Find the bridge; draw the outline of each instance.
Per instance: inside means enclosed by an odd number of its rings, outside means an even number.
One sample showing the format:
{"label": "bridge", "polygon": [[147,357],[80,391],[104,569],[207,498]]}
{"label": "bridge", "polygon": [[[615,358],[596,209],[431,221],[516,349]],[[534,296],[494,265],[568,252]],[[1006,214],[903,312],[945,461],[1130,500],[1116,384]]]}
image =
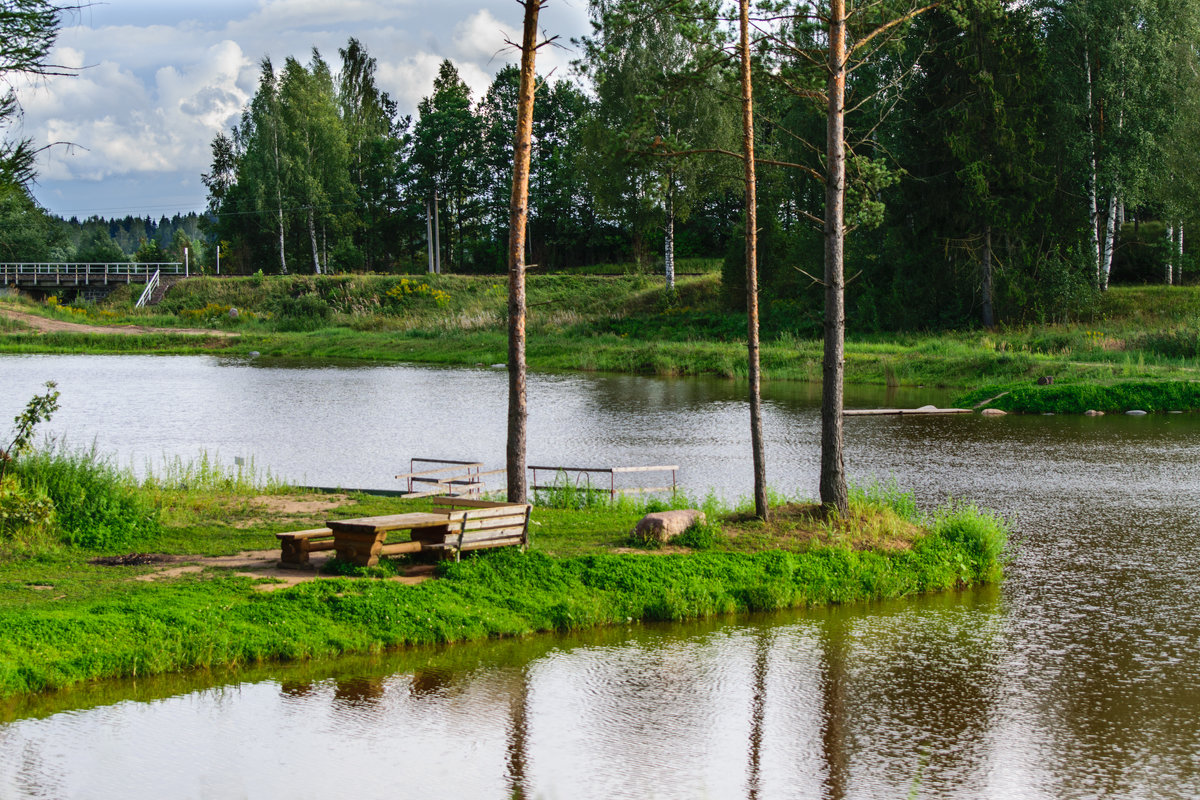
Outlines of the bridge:
{"label": "bridge", "polygon": [[113,262],[102,263],[88,262],[56,263],[50,262],[0,262],[0,287],[14,287],[25,291],[44,292],[77,291],[87,296],[103,296],[118,284],[146,284],[147,288],[138,302],[138,306],[144,305],[163,276],[186,276],[187,268],[183,262],[165,262],[147,263]]}

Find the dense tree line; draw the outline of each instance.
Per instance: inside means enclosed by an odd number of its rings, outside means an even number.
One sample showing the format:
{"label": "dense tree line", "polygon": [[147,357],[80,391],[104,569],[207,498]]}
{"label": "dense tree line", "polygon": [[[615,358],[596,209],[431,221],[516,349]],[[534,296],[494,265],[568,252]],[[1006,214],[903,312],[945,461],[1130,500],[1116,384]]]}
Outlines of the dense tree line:
{"label": "dense tree line", "polygon": [[[1183,235],[1196,214],[1197,161],[1190,146],[1197,124],[1197,0],[1126,3],[1056,0],[1035,4],[996,0],[952,0],[891,28],[847,81],[847,274],[854,276],[846,314],[860,330],[1060,317],[1085,305],[1114,276],[1143,280],[1188,275]],[[280,71],[264,60],[258,92],[233,131],[214,140],[209,185],[214,230],[239,266],[277,271],[437,269],[466,272],[503,271],[517,68],[503,68],[483,96],[475,99],[451,62],[445,62],[415,118],[402,117],[375,81],[375,61],[351,39],[335,72],[315,51],[305,66],[290,57]],[[737,151],[739,106],[730,27],[716,4],[609,1],[594,3],[595,32],[580,43],[576,80],[542,80],[535,105],[527,253],[530,264],[557,267],[620,260],[659,265],[670,278],[676,256],[725,256],[726,293],[732,308],[744,304],[744,256]],[[812,176],[823,171],[824,108],[813,101],[815,75],[809,54],[827,35],[799,5],[784,5],[754,18],[760,265],[765,326],[816,330],[822,304],[816,273],[821,262],[824,189]],[[877,23],[887,3],[866,10],[851,24]]]}
{"label": "dense tree line", "polygon": [[[888,28],[888,35],[870,41],[846,82],[846,314],[852,329],[871,330],[1060,318],[1086,306],[1113,280],[1178,282],[1194,275],[1186,235],[1197,218],[1199,95],[1200,0],[949,0]],[[481,97],[474,97],[451,61],[443,62],[430,94],[408,118],[377,84],[375,60],[353,39],[331,65],[315,50],[307,60],[262,61],[257,91],[234,128],[213,140],[207,213],[190,219],[51,221],[28,195],[34,143],[9,140],[0,156],[0,257],[9,260],[178,257],[185,245],[196,260],[212,266],[218,241],[226,270],[320,273],[331,270],[500,272],[504,271],[518,70],[504,67]],[[526,258],[537,269],[631,260],[672,275],[676,257],[722,257],[729,308],[745,305],[745,254],[740,152],[740,106],[732,8],[713,1],[595,0],[595,32],[580,42],[574,75],[539,81],[534,110]],[[780,3],[750,14],[755,113],[757,269],[764,327],[817,333],[821,325],[824,190],[826,111],[817,100],[822,79],[812,57],[829,35],[813,18],[828,6]],[[0,70],[42,70],[57,20],[49,3],[34,2]],[[852,6],[848,24],[862,31],[913,6],[892,1]],[[11,94],[0,106],[0,124],[20,113]]]}

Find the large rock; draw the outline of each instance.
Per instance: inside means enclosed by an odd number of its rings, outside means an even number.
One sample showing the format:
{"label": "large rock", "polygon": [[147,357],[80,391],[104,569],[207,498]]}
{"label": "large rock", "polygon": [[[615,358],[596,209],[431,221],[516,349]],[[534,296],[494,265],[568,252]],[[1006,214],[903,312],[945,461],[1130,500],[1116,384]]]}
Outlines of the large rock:
{"label": "large rock", "polygon": [[703,524],[707,521],[705,514],[698,510],[689,509],[648,513],[638,522],[633,535],[641,541],[666,543],[678,536],[694,524]]}
{"label": "large rock", "polygon": [[1006,415],[1006,412],[1000,409],[990,408],[986,408],[980,413],[984,416],[1002,416]]}

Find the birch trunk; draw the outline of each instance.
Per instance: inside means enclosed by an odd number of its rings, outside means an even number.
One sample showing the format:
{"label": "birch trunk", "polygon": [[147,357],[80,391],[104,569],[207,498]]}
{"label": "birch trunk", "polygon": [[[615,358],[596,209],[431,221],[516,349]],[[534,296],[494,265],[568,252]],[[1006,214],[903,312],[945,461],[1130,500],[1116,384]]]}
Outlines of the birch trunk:
{"label": "birch trunk", "polygon": [[845,474],[843,451],[844,346],[845,321],[844,304],[844,235],[845,159],[844,102],[846,78],[846,16],[844,0],[831,0],[830,4],[827,96],[828,100],[827,123],[825,222],[825,302],[820,493],[822,505],[843,514],[848,513],[848,492]]}
{"label": "birch trunk", "polygon": [[1108,283],[1112,265],[1117,223],[1116,218],[1116,210],[1118,199],[1115,189],[1109,200],[1107,218],[1105,222],[1106,228],[1102,254],[1101,271],[1101,281],[1100,290],[1107,291]]}
{"label": "birch trunk", "polygon": [[667,290],[673,290],[675,286],[674,234],[674,204],[673,179],[668,172],[668,186],[666,202],[666,231],[664,247],[664,266],[666,286]]}
{"label": "birch trunk", "polygon": [[760,359],[757,274],[757,228],[755,151],[754,146],[753,91],[749,37],[749,0],[740,0],[740,41],[743,137],[743,149],[746,215],[746,295],[747,309],[749,397],[751,424],[751,438],[754,478],[755,514],[764,521],[769,518],[765,471],[765,452],[762,423]]}
{"label": "birch trunk", "polygon": [[434,258],[434,272],[440,275],[442,271],[441,264],[440,235],[439,206],[439,198],[435,189],[433,197],[433,210]]}
{"label": "birch trunk", "polygon": [[1095,286],[1099,289],[1103,289],[1101,281],[1101,260],[1099,206],[1097,194],[1098,190],[1098,167],[1096,153],[1097,143],[1092,112],[1093,96],[1093,81],[1088,44],[1085,35],[1084,46],[1087,126],[1089,155],[1089,171],[1087,188],[1089,204],[1090,236],[1095,267]]}
{"label": "birch trunk", "polygon": [[278,211],[279,247],[280,260],[281,262],[281,274],[288,274],[285,251],[285,243],[284,220],[281,201]]}
{"label": "birch trunk", "polygon": [[279,233],[279,250],[281,266],[281,274],[288,274],[285,249],[285,228],[283,210],[282,187],[282,175],[281,171],[277,128],[278,123],[276,120],[272,135],[273,145],[273,155],[275,163],[275,173],[277,201],[277,217]]}
{"label": "birch trunk", "polygon": [[1183,285],[1183,264],[1184,242],[1184,222],[1180,220],[1177,227],[1176,250],[1176,254],[1177,258],[1175,270],[1175,281],[1176,285]]}
{"label": "birch trunk", "polygon": [[516,126],[514,137],[513,180],[510,203],[510,235],[508,255],[509,283],[508,290],[508,367],[509,383],[507,445],[506,449],[507,495],[508,502],[525,502],[527,494],[526,469],[527,410],[526,399],[526,320],[525,253],[532,126],[536,77],[535,70],[537,19],[543,0],[524,0],[524,24],[521,51],[520,84]]}
{"label": "birch trunk", "polygon": [[312,256],[314,267],[314,274],[321,274],[317,237],[316,234],[314,216],[311,208],[307,215],[307,224],[310,237]]}
{"label": "birch trunk", "polygon": [[1168,224],[1166,231],[1166,236],[1168,244],[1168,254],[1165,263],[1164,278],[1167,285],[1173,285],[1173,264],[1175,252],[1175,230],[1173,225]]}
{"label": "birch trunk", "polygon": [[986,225],[984,233],[984,247],[981,264],[982,323],[984,327],[989,329],[994,326],[994,314],[992,298],[992,232],[991,225]]}

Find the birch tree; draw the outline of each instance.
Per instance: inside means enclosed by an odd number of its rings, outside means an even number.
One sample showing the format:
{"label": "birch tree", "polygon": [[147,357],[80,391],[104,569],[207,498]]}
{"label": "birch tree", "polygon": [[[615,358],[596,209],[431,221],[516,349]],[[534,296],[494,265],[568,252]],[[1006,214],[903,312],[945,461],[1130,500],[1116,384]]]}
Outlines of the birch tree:
{"label": "birch tree", "polygon": [[1179,53],[1177,42],[1187,42],[1179,23],[1187,15],[1194,0],[1059,0],[1049,3],[1044,11],[1050,62],[1048,72],[1054,91],[1062,150],[1072,162],[1073,175],[1081,182],[1087,218],[1086,235],[1097,289],[1106,291],[1121,221],[1120,208],[1136,208],[1153,201],[1155,166],[1163,157],[1163,147],[1171,121],[1172,65]]}
{"label": "birch tree", "polygon": [[581,64],[594,82],[598,103],[593,138],[607,157],[604,170],[596,172],[596,186],[610,205],[630,205],[629,216],[651,209],[662,217],[664,279],[669,290],[675,286],[676,224],[686,220],[702,197],[730,184],[727,176],[712,156],[696,149],[701,142],[728,150],[737,148],[732,104],[725,102],[723,76],[709,61],[719,40],[717,8],[703,2],[670,2],[651,5],[633,0],[601,0],[592,3],[594,36],[583,41],[587,57]]}
{"label": "birch tree", "polygon": [[279,87],[271,60],[266,56],[260,63],[260,75],[258,88],[249,106],[243,114],[240,128],[235,130],[235,142],[242,153],[238,183],[245,183],[257,219],[264,225],[272,226],[276,236],[279,267],[282,274],[288,274],[286,247],[287,225],[284,212],[284,184],[286,179],[282,119],[279,100]]}

